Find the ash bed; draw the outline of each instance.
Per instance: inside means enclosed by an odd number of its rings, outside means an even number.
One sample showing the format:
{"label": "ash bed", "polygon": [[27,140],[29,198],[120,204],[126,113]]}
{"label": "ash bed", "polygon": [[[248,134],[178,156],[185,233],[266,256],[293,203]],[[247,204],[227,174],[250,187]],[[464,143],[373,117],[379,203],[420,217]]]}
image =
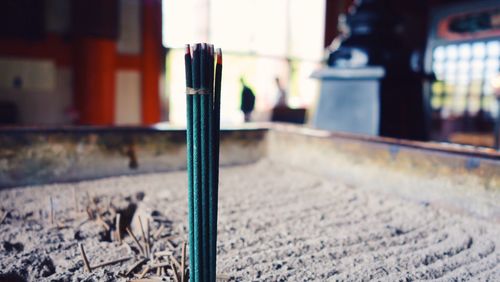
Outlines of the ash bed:
{"label": "ash bed", "polygon": [[[240,281],[256,281],[415,280],[436,279],[446,281],[468,279],[496,281],[500,276],[500,153],[491,150],[339,134],[283,125],[266,127],[224,130],[221,136],[221,158],[217,270],[221,280]],[[143,128],[54,129],[11,129],[0,134],[0,184],[3,188],[0,192],[0,281],[138,281],[148,262],[130,271],[132,265],[140,263],[140,249],[125,229],[140,237],[139,217],[148,222],[151,253],[169,253],[164,266],[149,270],[141,277],[150,281],[163,281],[181,275],[182,247],[187,237],[187,214],[184,131]],[[86,272],[79,245],[83,245],[93,272]],[[119,242],[114,221],[117,212],[123,216],[119,229],[124,241]],[[124,259],[106,266],[98,264]],[[159,257],[156,266],[162,263]]]}

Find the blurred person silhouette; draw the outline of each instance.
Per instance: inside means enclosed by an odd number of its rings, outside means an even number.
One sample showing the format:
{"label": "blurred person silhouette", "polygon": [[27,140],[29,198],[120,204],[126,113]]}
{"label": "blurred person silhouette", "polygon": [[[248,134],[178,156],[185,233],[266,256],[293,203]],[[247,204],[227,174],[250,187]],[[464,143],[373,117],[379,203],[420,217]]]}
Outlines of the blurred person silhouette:
{"label": "blurred person silhouette", "polygon": [[244,78],[242,77],[241,76],[240,81],[242,86],[241,97],[241,105],[240,109],[244,114],[244,118],[245,122],[249,122],[251,119],[251,115],[255,105],[255,96],[253,92],[250,87],[246,84]]}
{"label": "blurred person silhouette", "polygon": [[271,113],[271,121],[276,122],[282,122],[302,124],[305,122],[306,110],[305,108],[297,108],[293,109],[288,106],[287,97],[288,99],[288,94],[279,77],[275,76],[275,81],[277,89],[277,98]]}
{"label": "blurred person silhouette", "polygon": [[275,80],[278,92],[278,97],[277,101],[275,105],[275,108],[286,108],[287,106],[287,94],[285,89],[282,85],[280,80],[279,77],[276,77]]}

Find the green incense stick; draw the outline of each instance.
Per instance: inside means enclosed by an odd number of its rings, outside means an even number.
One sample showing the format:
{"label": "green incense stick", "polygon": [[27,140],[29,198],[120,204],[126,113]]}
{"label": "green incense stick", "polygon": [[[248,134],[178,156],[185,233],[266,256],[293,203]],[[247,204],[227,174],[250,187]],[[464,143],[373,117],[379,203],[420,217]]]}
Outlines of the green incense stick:
{"label": "green incense stick", "polygon": [[[188,219],[189,257],[190,273],[190,277],[194,277],[193,269],[194,263],[194,232],[193,228],[194,224],[193,203],[193,152],[192,148],[193,140],[193,96],[191,93],[187,93],[186,97],[186,107],[187,121],[186,130],[187,152],[187,161],[188,183]],[[193,87],[192,66],[190,46],[186,44],[185,62],[186,84],[187,92]]]}
{"label": "green incense stick", "polygon": [[[214,197],[213,188],[215,183],[214,180],[214,176],[217,170],[214,164],[215,151],[214,134],[214,123],[213,100],[214,71],[214,48],[212,44],[209,48],[209,58],[208,67],[209,87],[212,91],[212,94],[210,95],[208,109],[209,107],[209,131],[209,158],[210,162],[209,177],[209,186],[208,193],[209,209],[208,213],[209,221],[208,241],[209,259],[210,266],[209,269],[209,281],[215,281],[216,273],[215,267],[216,263],[215,259],[216,251],[212,242],[214,241],[216,235],[214,232],[214,213],[216,208],[214,205]],[[216,234],[216,225],[215,227],[215,232]]]}
{"label": "green incense stick", "polygon": [[208,78],[208,50],[206,44],[202,44],[200,72],[202,94],[200,95],[201,103],[201,119],[200,123],[201,129],[201,152],[202,192],[201,196],[202,208],[202,254],[203,268],[202,273],[203,281],[209,281],[208,278],[210,264],[209,263],[208,248],[209,244],[208,239],[209,224],[208,217],[209,203],[208,198],[209,182],[208,184],[209,176],[209,142],[208,137],[209,133],[208,128],[209,110],[208,105],[209,105],[208,101],[210,97]]}
{"label": "green incense stick", "polygon": [[[201,110],[200,95],[196,93],[193,97],[193,202],[194,245],[194,277],[193,281],[198,282],[203,282],[202,277],[202,269],[203,269],[201,252],[202,248],[202,227],[201,184],[201,135],[200,137],[201,125],[200,123],[201,119]],[[200,89],[200,52],[201,46],[200,44],[196,44],[193,50],[193,62],[192,66],[193,74],[193,88],[196,90]]]}
{"label": "green incense stick", "polygon": [[213,170],[213,181],[211,187],[212,199],[211,203],[212,207],[210,213],[210,224],[211,228],[210,232],[212,235],[210,239],[211,251],[210,261],[211,263],[210,269],[212,269],[214,273],[211,273],[211,281],[215,281],[216,277],[216,258],[217,230],[218,192],[219,170],[219,152],[220,140],[219,142],[220,134],[220,106],[222,70],[222,53],[221,49],[217,49],[216,56],[215,78],[214,85],[213,108],[213,114],[212,118],[213,128],[211,132],[213,140],[213,145],[214,149],[213,152],[214,156],[211,159]]}

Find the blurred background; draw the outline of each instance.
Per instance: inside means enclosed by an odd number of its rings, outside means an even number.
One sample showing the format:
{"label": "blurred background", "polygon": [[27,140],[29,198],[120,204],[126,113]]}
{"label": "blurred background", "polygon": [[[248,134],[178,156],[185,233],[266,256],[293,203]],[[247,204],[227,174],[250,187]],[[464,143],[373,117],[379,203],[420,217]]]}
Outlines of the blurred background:
{"label": "blurred background", "polygon": [[79,125],[130,126],[162,124],[182,127],[185,123],[184,43],[210,42],[224,51],[221,121],[223,126],[238,126],[246,120],[241,105],[243,88],[249,89],[254,98],[247,121],[255,122],[274,121],[296,123],[327,130],[427,141],[449,142],[498,148],[499,121],[500,1],[395,0],[71,0],[2,0],[0,4],[0,125],[5,126],[60,126]]}

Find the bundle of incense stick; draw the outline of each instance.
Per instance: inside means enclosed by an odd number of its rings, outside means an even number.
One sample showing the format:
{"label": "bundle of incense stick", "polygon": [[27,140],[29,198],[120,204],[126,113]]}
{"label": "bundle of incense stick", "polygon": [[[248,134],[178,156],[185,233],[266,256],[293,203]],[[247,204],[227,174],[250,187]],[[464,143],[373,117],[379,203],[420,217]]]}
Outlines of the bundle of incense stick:
{"label": "bundle of incense stick", "polygon": [[186,44],[185,62],[186,78],[187,126],[187,151],[188,185],[189,252],[190,272],[191,281],[200,282],[211,281],[216,282],[216,250],[217,228],[218,190],[219,164],[220,99],[220,95],[222,68],[222,52],[218,48],[214,55],[214,46],[204,43],[198,43],[191,46]]}

